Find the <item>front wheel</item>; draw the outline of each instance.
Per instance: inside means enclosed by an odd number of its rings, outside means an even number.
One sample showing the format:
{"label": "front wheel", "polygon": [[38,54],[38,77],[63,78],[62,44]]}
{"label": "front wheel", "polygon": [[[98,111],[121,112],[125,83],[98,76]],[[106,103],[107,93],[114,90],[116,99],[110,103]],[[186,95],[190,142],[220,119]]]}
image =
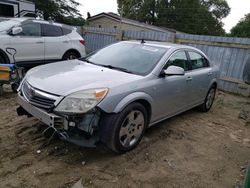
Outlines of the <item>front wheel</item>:
{"label": "front wheel", "polygon": [[211,108],[213,104],[215,97],[216,91],[216,87],[211,87],[208,92],[203,104],[199,106],[200,111],[204,112],[208,112]]}
{"label": "front wheel", "polygon": [[17,93],[17,88],[18,90],[19,84],[18,83],[14,83],[12,84],[11,85],[12,91],[15,93]]}
{"label": "front wheel", "polygon": [[5,64],[6,63],[5,59],[1,54],[0,56],[0,64]]}
{"label": "front wheel", "polygon": [[105,134],[103,131],[104,136],[105,143],[110,149],[118,153],[124,153],[129,151],[135,148],[140,142],[142,138],[148,123],[147,116],[148,118],[147,112],[144,106],[139,103],[133,103],[129,105],[120,113],[121,114],[110,116],[109,122],[113,122],[111,123],[103,125],[107,128],[106,129]]}

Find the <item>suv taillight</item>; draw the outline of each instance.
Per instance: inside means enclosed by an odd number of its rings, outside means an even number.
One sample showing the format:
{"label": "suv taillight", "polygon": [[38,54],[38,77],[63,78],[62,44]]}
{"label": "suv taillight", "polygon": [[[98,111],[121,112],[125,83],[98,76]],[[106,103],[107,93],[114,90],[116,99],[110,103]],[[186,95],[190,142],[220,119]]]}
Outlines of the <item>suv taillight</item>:
{"label": "suv taillight", "polygon": [[85,40],[80,40],[80,43],[83,45],[85,45]]}

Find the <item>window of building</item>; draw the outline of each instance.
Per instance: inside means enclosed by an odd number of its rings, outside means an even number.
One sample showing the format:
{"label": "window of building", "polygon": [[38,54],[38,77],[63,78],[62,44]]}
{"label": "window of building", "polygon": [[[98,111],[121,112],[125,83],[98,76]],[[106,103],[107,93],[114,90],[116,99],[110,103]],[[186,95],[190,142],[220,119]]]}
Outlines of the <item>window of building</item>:
{"label": "window of building", "polygon": [[12,5],[8,5],[0,3],[0,16],[13,17],[14,15],[14,6]]}

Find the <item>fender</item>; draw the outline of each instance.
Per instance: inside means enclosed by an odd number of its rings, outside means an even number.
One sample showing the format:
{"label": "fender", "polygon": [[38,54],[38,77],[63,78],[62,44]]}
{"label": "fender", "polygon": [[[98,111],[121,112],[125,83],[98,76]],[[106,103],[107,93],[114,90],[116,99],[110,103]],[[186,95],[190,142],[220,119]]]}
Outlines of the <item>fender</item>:
{"label": "fender", "polygon": [[152,107],[153,102],[153,98],[149,95],[143,92],[136,92],[131,94],[130,94],[121,100],[115,108],[114,111],[114,113],[118,113],[122,111],[126,106],[135,101],[139,100],[143,100],[147,101],[150,105]]}
{"label": "fender", "polygon": [[210,82],[208,89],[209,90],[212,86],[213,84],[217,84],[217,89],[218,87],[218,82],[216,78],[213,78]]}

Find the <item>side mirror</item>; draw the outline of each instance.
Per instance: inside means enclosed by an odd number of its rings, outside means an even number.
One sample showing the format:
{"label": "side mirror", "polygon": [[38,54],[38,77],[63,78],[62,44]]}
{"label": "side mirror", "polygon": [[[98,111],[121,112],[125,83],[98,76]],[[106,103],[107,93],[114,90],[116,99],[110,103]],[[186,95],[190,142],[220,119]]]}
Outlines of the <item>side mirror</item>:
{"label": "side mirror", "polygon": [[24,30],[20,27],[15,27],[13,28],[12,28],[11,32],[12,30],[11,34],[13,35],[16,35],[22,32]]}
{"label": "side mirror", "polygon": [[164,74],[168,76],[179,75],[180,75],[180,76],[185,74],[185,72],[183,68],[176,66],[169,66],[165,71],[164,69]]}

